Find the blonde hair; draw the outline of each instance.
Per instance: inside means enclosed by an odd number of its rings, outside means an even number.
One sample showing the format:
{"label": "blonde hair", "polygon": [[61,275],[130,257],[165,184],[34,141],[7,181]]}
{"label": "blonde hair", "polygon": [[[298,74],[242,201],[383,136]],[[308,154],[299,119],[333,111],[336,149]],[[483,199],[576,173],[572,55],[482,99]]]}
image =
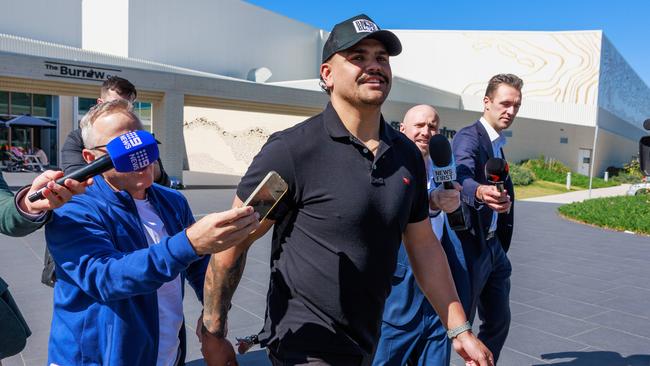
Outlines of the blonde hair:
{"label": "blonde hair", "polygon": [[103,115],[117,113],[124,113],[135,119],[142,129],[142,123],[138,117],[133,112],[133,107],[132,103],[124,99],[118,99],[98,104],[92,107],[81,120],[80,125],[81,133],[84,146],[88,149],[94,148],[96,144],[96,136],[94,136],[93,127],[95,121]]}

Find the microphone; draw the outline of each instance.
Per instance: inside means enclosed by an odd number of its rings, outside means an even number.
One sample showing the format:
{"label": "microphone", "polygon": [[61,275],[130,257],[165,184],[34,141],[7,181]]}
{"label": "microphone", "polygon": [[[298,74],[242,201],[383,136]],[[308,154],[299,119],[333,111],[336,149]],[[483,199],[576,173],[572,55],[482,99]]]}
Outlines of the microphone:
{"label": "microphone", "polygon": [[650,130],[650,118],[649,118],[645,120],[643,124],[644,129],[649,130]]}
{"label": "microphone", "polygon": [[504,191],[504,183],[507,178],[509,174],[509,168],[508,164],[505,159],[497,158],[490,158],[487,162],[485,166],[485,174],[488,181],[496,186],[500,193]]}
{"label": "microphone", "polygon": [[[433,178],[435,183],[439,184],[443,184],[444,189],[454,189],[453,182],[456,178],[456,169],[453,157],[451,146],[447,138],[444,135],[438,134],[431,137],[429,144],[429,154],[433,163]],[[448,221],[452,230],[459,231],[469,229],[465,219],[466,210],[465,206],[461,204],[454,212],[447,214]]]}
{"label": "microphone", "polygon": [[445,189],[454,189],[452,182],[456,179],[456,171],[451,147],[447,138],[440,134],[432,136],[429,142],[429,154],[433,162],[433,177],[435,182],[439,184],[442,183]]}
{"label": "microphone", "polygon": [[[86,166],[67,175],[57,180],[56,183],[62,186],[67,179],[72,179],[80,182],[114,168],[119,172],[131,172],[143,169],[157,160],[159,156],[159,152],[156,140],[151,133],[143,130],[138,130],[123,134],[111,140],[106,146],[107,154],[95,160]],[[28,196],[30,203],[44,198],[42,191],[46,188],[42,188]]]}

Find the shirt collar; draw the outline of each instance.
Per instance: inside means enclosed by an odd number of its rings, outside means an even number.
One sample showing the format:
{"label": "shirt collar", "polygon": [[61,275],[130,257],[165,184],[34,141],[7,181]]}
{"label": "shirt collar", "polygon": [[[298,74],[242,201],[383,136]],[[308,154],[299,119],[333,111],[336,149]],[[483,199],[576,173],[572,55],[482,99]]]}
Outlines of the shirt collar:
{"label": "shirt collar", "polygon": [[503,146],[506,144],[506,140],[505,136],[501,133],[497,132],[489,123],[483,116],[479,120],[487,132],[490,139],[491,143],[501,145],[499,146]]}
{"label": "shirt collar", "polygon": [[[328,103],[323,113],[323,117],[326,129],[332,138],[349,138],[353,136],[346,128],[331,103]],[[399,132],[397,131],[386,123],[382,115],[380,118],[380,140],[390,146],[392,146],[393,141],[399,138]]]}

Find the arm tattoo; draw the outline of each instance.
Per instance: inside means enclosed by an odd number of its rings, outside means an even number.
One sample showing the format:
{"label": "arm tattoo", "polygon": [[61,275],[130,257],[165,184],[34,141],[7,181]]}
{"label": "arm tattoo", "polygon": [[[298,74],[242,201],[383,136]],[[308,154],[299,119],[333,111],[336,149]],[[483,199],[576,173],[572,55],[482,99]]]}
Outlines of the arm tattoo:
{"label": "arm tattoo", "polygon": [[204,295],[203,332],[209,332],[218,337],[225,337],[226,333],[227,314],[230,309],[233,295],[240,281],[245,267],[247,251],[244,251],[230,267],[221,262],[218,254],[212,255],[209,267],[205,277]]}

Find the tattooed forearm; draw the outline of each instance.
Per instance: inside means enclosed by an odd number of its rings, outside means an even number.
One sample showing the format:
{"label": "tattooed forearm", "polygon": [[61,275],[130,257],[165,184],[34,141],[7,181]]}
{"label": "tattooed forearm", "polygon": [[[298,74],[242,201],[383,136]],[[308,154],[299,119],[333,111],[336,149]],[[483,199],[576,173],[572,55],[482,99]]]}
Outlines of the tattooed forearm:
{"label": "tattooed forearm", "polygon": [[212,255],[208,269],[206,273],[204,288],[204,297],[203,332],[207,331],[218,337],[225,337],[226,333],[227,314],[231,306],[231,300],[243,273],[245,266],[247,251],[243,251],[236,259],[238,252],[234,250],[228,250],[224,252]]}

